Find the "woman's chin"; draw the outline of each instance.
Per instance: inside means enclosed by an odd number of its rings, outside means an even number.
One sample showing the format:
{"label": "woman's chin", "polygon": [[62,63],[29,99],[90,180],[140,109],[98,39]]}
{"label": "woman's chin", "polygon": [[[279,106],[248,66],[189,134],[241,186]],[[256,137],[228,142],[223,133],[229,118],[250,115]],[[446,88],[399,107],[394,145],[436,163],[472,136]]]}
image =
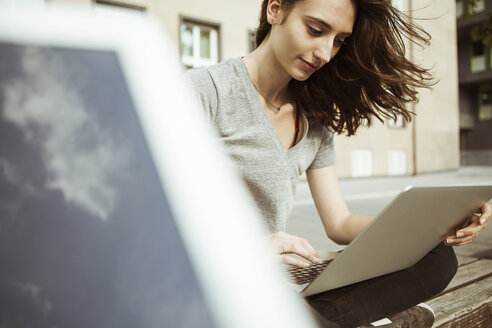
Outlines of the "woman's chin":
{"label": "woman's chin", "polygon": [[298,74],[291,74],[291,77],[295,80],[302,82],[307,80],[307,79],[312,75],[307,73],[302,74],[296,73]]}

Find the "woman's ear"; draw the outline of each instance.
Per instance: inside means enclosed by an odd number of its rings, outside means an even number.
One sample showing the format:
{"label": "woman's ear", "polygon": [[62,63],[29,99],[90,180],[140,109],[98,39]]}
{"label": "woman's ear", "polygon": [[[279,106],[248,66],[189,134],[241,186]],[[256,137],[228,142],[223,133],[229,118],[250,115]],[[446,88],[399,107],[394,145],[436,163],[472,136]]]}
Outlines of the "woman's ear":
{"label": "woman's ear", "polygon": [[279,22],[281,17],[281,0],[269,0],[269,2],[267,8],[267,19],[268,23],[272,25]]}

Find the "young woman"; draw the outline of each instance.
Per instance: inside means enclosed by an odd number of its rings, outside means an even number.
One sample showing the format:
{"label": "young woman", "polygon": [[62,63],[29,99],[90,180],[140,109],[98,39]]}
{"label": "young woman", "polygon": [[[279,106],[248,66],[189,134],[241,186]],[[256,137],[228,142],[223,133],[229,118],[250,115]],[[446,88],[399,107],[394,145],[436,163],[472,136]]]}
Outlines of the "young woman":
{"label": "young woman", "polygon": [[[405,103],[417,100],[416,88],[432,86],[432,78],[427,70],[412,63],[405,58],[404,37],[425,45],[430,36],[383,0],[263,0],[256,38],[257,48],[245,57],[231,59],[214,66],[191,70],[186,74],[192,82],[207,117],[216,129],[226,149],[239,168],[271,233],[270,238],[285,263],[303,267],[320,262],[319,256],[307,240],[285,233],[286,220],[290,214],[298,178],[305,170],[314,201],[328,237],[340,244],[349,244],[374,217],[351,214],[342,196],[334,168],[335,156],[333,145],[333,133],[354,134],[362,122],[402,115],[409,120],[412,114],[405,109]],[[491,206],[483,205],[481,218],[472,217],[452,236],[409,269],[313,296],[307,299],[322,325],[350,327],[366,324],[409,308],[431,297],[445,288],[456,272],[457,265],[452,246],[469,244],[490,218]],[[288,255],[297,253],[303,260]]]}

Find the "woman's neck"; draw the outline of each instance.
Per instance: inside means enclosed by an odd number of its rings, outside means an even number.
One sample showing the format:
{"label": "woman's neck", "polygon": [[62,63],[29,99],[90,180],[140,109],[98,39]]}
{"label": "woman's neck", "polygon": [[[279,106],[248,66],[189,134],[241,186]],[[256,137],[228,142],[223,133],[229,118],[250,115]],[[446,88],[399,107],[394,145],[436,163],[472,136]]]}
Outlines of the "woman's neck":
{"label": "woman's neck", "polygon": [[243,58],[249,74],[257,89],[261,92],[262,96],[268,98],[268,100],[277,104],[285,103],[289,101],[287,90],[287,86],[292,77],[285,71],[269,48],[267,40],[265,40],[257,49]]}

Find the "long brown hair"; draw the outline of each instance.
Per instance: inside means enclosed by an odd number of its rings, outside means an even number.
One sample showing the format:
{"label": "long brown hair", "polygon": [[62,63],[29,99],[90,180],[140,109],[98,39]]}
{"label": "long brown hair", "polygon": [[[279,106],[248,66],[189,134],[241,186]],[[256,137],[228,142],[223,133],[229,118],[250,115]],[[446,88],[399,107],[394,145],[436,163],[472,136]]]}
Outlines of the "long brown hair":
{"label": "long brown hair", "polygon": [[[411,121],[413,113],[406,109],[405,103],[418,101],[416,88],[429,87],[434,84],[432,76],[427,69],[413,63],[405,57],[405,39],[420,46],[429,45],[430,35],[412,21],[410,17],[394,8],[388,0],[354,0],[357,8],[357,15],[352,35],[331,61],[304,81],[290,80],[288,88],[297,106],[311,122],[318,122],[339,134],[346,132],[348,136],[353,135],[362,123],[370,124],[372,116],[381,121],[385,118],[395,119],[401,114],[407,121]],[[257,46],[263,41],[271,29],[271,25],[267,21],[266,11],[269,0],[263,0],[255,41]],[[281,0],[281,9],[288,14],[298,0]]]}

